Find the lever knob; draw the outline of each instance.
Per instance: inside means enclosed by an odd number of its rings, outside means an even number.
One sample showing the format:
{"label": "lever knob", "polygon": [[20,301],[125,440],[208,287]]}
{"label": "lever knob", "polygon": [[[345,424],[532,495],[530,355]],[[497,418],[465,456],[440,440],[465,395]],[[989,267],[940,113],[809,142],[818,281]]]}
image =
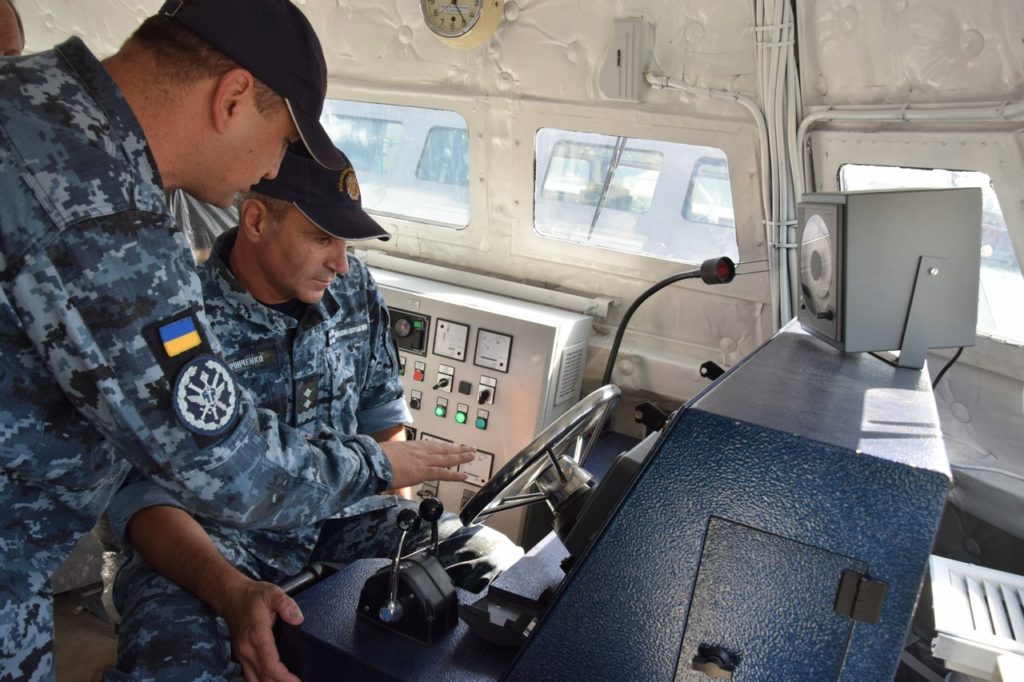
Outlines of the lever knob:
{"label": "lever knob", "polygon": [[426,498],[419,504],[419,516],[426,521],[430,523],[436,523],[441,517],[444,511],[443,504],[436,498]]}
{"label": "lever knob", "polygon": [[405,532],[418,528],[420,521],[420,515],[415,511],[411,509],[403,509],[398,515],[396,524],[399,530]]}

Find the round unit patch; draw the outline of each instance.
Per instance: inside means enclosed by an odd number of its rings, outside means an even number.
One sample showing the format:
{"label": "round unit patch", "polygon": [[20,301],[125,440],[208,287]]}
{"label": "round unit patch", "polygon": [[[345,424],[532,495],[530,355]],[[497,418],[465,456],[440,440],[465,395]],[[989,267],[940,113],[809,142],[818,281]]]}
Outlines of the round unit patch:
{"label": "round unit patch", "polygon": [[178,374],[173,391],[172,403],[180,422],[189,430],[197,434],[207,436],[217,436],[225,432],[233,423],[239,409],[238,390],[230,371],[223,361],[213,355],[200,355],[188,362]]}

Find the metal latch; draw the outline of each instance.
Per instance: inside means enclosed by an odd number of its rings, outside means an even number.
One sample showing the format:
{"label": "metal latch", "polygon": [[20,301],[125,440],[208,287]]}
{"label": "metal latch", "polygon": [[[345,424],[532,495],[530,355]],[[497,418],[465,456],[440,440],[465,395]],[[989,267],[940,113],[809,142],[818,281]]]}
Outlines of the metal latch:
{"label": "metal latch", "polygon": [[879,621],[883,604],[888,588],[887,583],[847,570],[843,570],[834,606],[834,610],[855,620],[870,623],[875,623]]}
{"label": "metal latch", "polygon": [[732,680],[736,661],[723,647],[701,644],[698,647],[698,655],[693,658],[691,664],[691,669],[703,673],[707,678],[717,679]]}

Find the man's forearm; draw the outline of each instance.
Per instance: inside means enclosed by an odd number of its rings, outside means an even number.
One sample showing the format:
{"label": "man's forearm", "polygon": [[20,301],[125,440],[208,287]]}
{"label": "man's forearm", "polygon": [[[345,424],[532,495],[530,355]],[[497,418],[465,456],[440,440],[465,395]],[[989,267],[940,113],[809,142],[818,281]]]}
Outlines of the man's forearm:
{"label": "man's forearm", "polygon": [[138,553],[156,570],[196,596],[216,612],[223,615],[228,598],[251,580],[228,562],[219,551],[201,525],[183,509],[167,506],[156,506],[143,509],[133,516],[128,528],[128,536]]}

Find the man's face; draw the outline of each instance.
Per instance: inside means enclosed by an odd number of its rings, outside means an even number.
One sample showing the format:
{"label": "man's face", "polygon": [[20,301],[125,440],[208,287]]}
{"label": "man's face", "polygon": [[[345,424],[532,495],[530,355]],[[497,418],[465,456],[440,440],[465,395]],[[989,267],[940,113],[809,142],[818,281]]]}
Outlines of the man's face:
{"label": "man's face", "polygon": [[24,48],[23,42],[13,7],[5,0],[0,0],[0,56],[13,56],[20,55]]}
{"label": "man's face", "polygon": [[264,279],[265,290],[273,292],[276,300],[262,302],[267,303],[280,303],[295,299],[308,303],[315,303],[319,301],[335,276],[344,275],[348,270],[348,264],[345,241],[331,236],[319,228],[293,206],[289,206],[281,219],[276,222],[276,226],[266,231],[258,243],[259,276]]}
{"label": "man's face", "polygon": [[229,206],[237,193],[243,193],[262,179],[275,177],[288,145],[299,139],[297,130],[284,103],[270,111],[257,112],[251,99],[247,104],[249,110],[239,115],[224,138],[216,156],[208,167],[210,171],[202,180],[204,186],[202,192],[192,192],[205,201],[221,206]]}

